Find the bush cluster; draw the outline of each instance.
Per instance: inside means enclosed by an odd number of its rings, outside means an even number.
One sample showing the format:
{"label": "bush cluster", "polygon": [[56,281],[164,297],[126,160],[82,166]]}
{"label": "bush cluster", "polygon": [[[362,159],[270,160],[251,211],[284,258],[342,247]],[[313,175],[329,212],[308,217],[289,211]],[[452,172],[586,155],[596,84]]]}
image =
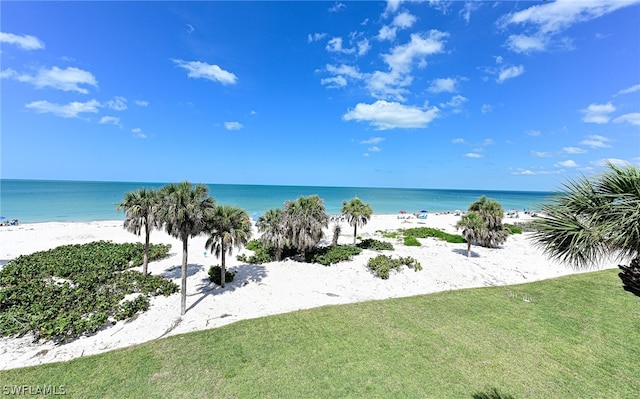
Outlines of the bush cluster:
{"label": "bush cluster", "polygon": [[249,257],[245,254],[241,254],[236,257],[237,260],[248,264],[254,264],[256,265],[271,262],[275,260],[274,250],[275,249],[267,246],[259,240],[250,240],[246,246],[246,249],[253,251],[255,253]]}
{"label": "bush cluster", "polygon": [[[208,273],[210,281],[218,285],[221,285],[221,266],[217,265],[215,266],[211,266]],[[236,272],[230,272],[229,270],[225,270],[225,283],[232,282],[235,276]]]}
{"label": "bush cluster", "polygon": [[[0,271],[0,336],[22,335],[32,331],[39,338],[61,341],[96,331],[109,321],[127,318],[148,308],[148,295],[169,295],[178,291],[176,284],[159,276],[143,276],[140,272],[126,269],[142,264],[144,245],[140,243],[132,244],[115,244],[104,240],[87,244],[62,246],[54,249],[21,256],[7,263]],[[149,259],[154,260],[167,256],[170,245],[151,245]],[[142,294],[132,301],[123,301],[126,295],[135,293]]]}
{"label": "bush cluster", "polygon": [[416,237],[409,235],[404,237],[404,245],[407,246],[421,246],[421,244],[417,239]]}
{"label": "bush cluster", "polygon": [[407,257],[395,259],[385,255],[381,255],[370,259],[367,265],[374,273],[374,275],[383,279],[389,279],[389,274],[391,269],[398,269],[404,265],[414,269],[414,271],[422,270],[422,267],[418,261],[411,257]]}
{"label": "bush cluster", "polygon": [[522,234],[523,231],[522,227],[513,225],[514,224],[506,224],[502,225],[508,229],[510,234]]}
{"label": "bush cluster", "polygon": [[357,244],[357,248],[358,247],[362,249],[383,250],[395,250],[391,243],[368,238],[363,240]]}
{"label": "bush cluster", "polygon": [[309,261],[313,263],[319,263],[326,266],[344,261],[351,260],[353,256],[357,255],[361,253],[361,248],[344,245],[339,245],[333,246],[331,246],[314,248],[309,255]]}

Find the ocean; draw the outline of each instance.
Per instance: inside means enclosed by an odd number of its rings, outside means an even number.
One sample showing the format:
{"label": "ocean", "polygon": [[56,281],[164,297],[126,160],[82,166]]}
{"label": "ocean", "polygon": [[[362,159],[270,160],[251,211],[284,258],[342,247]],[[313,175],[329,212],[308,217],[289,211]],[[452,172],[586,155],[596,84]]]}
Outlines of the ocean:
{"label": "ocean", "polygon": [[[426,210],[430,212],[443,212],[467,209],[470,203],[485,195],[500,202],[505,210],[535,210],[555,194],[551,192],[521,191],[467,190],[392,188],[336,187],[258,185],[208,184],[210,195],[215,198],[217,203],[241,207],[254,217],[270,209],[283,207],[285,201],[315,194],[323,198],[327,214],[339,214],[342,203],[356,196],[372,207],[374,214],[395,214],[402,210],[411,213]],[[0,215],[7,219],[18,219],[20,223],[33,223],[57,221],[80,222],[107,220],[124,220],[124,213],[115,211],[126,192],[145,187],[155,189],[161,187],[166,183],[62,181],[0,179]]]}

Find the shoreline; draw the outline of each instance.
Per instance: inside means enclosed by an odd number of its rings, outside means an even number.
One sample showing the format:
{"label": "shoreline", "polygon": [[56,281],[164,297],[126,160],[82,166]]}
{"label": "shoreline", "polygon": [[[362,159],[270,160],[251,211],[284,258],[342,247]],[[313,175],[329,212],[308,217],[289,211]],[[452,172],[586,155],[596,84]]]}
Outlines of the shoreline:
{"label": "shoreline", "polygon": [[[223,289],[209,282],[207,272],[210,265],[219,264],[219,260],[204,251],[205,236],[190,238],[187,292],[187,312],[183,317],[179,315],[180,294],[152,298],[149,310],[126,322],[121,321],[90,336],[81,337],[63,345],[46,342],[33,343],[33,337],[29,335],[19,338],[0,338],[0,370],[73,359],[145,342],[166,336],[219,327],[238,321],[316,307],[411,296],[457,289],[518,284],[579,273],[570,267],[548,259],[528,241],[528,233],[509,236],[503,247],[490,249],[473,245],[471,258],[466,257],[466,244],[452,244],[434,239],[420,239],[421,247],[407,247],[392,239],[386,239],[394,244],[395,251],[379,251],[365,250],[351,261],[329,266],[301,263],[290,260],[259,265],[248,265],[237,261],[236,255],[251,252],[244,249],[227,257],[227,268],[237,273],[235,279]],[[69,244],[78,244],[101,240],[117,242],[142,242],[144,237],[127,232],[119,220],[86,222],[48,222],[0,227],[0,265],[18,256]],[[460,216],[431,214],[425,219],[400,219],[398,215],[374,215],[366,226],[358,229],[358,237],[383,239],[375,231],[419,227],[432,227],[456,234],[455,225]],[[154,230],[151,234],[151,243],[172,244],[169,258],[149,263],[149,272],[180,282],[181,242],[162,231]],[[416,272],[408,268],[392,273],[387,281],[373,276],[366,266],[367,260],[381,253],[394,257],[411,256],[422,264],[423,270]],[[339,244],[352,244],[353,228],[342,221]],[[331,222],[320,245],[330,243]],[[592,269],[597,270],[618,267],[610,261]],[[522,217],[503,219],[504,224],[531,219]],[[258,235],[253,224],[254,238]]]}

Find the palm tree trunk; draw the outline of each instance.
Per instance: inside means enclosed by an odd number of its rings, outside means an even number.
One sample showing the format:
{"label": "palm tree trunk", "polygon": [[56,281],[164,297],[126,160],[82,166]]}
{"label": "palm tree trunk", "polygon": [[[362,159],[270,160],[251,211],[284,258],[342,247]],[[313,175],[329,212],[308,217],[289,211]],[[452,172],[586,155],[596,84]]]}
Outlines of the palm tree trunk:
{"label": "palm tree trunk", "polygon": [[186,312],[186,302],[187,274],[188,244],[188,236],[183,239],[183,253],[181,275],[181,315],[184,315]]}
{"label": "palm tree trunk", "polygon": [[145,229],[145,246],[143,262],[143,276],[146,277],[148,272],[149,251],[150,239],[150,232],[148,226]]}
{"label": "palm tree trunk", "polygon": [[225,248],[223,243],[221,246],[222,253],[221,251],[221,287],[223,288],[225,287],[226,277],[225,257]]}
{"label": "palm tree trunk", "polygon": [[353,245],[356,246],[357,234],[357,225],[358,224],[354,225],[354,241]]}
{"label": "palm tree trunk", "polygon": [[470,253],[471,243],[472,242],[468,241],[467,251],[467,255],[468,259],[470,257]]}

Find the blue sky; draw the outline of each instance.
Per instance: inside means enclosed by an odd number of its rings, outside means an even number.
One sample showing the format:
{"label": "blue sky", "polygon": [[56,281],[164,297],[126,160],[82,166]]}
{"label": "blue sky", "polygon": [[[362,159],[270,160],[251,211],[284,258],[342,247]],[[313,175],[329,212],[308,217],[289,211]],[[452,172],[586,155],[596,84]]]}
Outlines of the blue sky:
{"label": "blue sky", "polygon": [[281,2],[1,2],[1,178],[166,182],[187,180],[206,183],[528,190],[553,190],[569,177],[598,173],[607,159],[618,164],[640,164],[640,0],[565,1],[495,1]]}

